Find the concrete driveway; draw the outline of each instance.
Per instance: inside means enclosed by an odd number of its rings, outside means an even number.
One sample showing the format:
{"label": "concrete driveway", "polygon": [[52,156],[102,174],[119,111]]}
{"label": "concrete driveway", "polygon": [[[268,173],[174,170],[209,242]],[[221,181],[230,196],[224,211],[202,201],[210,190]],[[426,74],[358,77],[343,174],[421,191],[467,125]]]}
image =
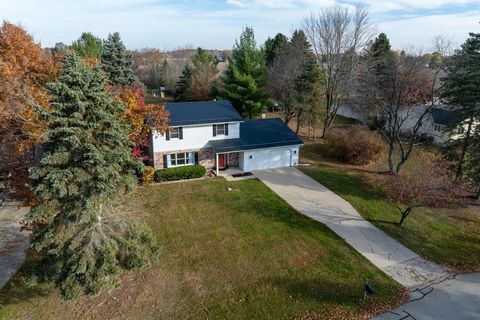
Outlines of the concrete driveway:
{"label": "concrete driveway", "polygon": [[449,270],[422,258],[361,217],[351,204],[310,177],[293,167],[257,171],[253,172],[255,176],[286,201],[299,212],[326,225],[342,238],[351,246],[384,272],[406,287],[413,289],[443,280],[452,274]]}
{"label": "concrete driveway", "polygon": [[23,264],[25,259],[25,249],[28,244],[29,238],[29,232],[25,231],[21,231],[21,225],[20,223],[29,209],[25,207],[18,207],[19,203],[5,202],[0,208],[0,290]]}
{"label": "concrete driveway", "polygon": [[407,304],[396,309],[388,313],[374,319],[379,320],[439,320],[443,319],[448,320],[467,320],[480,319],[480,273],[467,274],[454,276],[440,283],[431,285],[412,291],[411,296],[411,301]]}
{"label": "concrete driveway", "polygon": [[410,302],[390,312],[375,318],[379,320],[465,320],[480,319],[480,273],[476,273],[461,275],[453,275],[449,270],[422,258],[383,232],[361,217],[355,209],[346,201],[314,180],[295,168],[283,168],[253,172],[258,178],[299,212],[326,225],[344,239],[350,245],[380,269],[397,281],[411,290]]}

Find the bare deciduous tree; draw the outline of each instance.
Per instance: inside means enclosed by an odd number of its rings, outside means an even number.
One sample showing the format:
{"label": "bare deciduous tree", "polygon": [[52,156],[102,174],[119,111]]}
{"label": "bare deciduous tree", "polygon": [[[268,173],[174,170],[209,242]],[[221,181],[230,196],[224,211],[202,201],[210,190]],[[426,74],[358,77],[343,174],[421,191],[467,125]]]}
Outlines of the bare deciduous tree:
{"label": "bare deciduous tree", "polygon": [[358,7],[353,11],[347,8],[341,7],[333,7],[320,10],[318,14],[312,13],[310,17],[305,18],[303,24],[303,29],[310,41],[318,62],[322,69],[324,74],[323,86],[325,91],[326,103],[326,113],[324,121],[323,136],[327,133],[335,118],[339,107],[346,99],[352,86],[353,75],[357,62],[358,52],[363,49],[370,39],[374,31],[374,26],[370,23],[368,11],[364,8]]}
{"label": "bare deciduous tree", "polygon": [[449,169],[450,163],[440,157],[428,152],[419,153],[420,165],[413,171],[397,177],[390,175],[379,175],[374,178],[375,182],[374,185],[389,197],[397,206],[401,215],[398,225],[402,225],[405,220],[416,208],[428,206],[433,207],[445,206],[451,203],[454,199],[454,186],[452,178],[449,174]]}

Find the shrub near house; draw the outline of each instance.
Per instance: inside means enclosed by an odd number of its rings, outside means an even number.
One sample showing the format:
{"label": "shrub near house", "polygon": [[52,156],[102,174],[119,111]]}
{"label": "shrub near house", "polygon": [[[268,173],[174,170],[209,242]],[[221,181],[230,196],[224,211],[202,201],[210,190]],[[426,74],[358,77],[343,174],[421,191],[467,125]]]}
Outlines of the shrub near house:
{"label": "shrub near house", "polygon": [[171,168],[164,169],[155,171],[154,177],[154,181],[157,182],[171,181],[187,179],[192,179],[199,178],[203,177],[206,173],[205,167],[198,165],[191,166],[187,166]]}

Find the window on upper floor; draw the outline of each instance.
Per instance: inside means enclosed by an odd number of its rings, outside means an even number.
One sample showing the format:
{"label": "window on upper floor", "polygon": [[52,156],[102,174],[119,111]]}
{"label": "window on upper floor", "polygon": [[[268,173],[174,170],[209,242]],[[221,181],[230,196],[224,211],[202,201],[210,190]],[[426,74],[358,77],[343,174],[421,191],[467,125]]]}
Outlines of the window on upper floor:
{"label": "window on upper floor", "polygon": [[434,131],[439,132],[441,131],[441,126],[439,125],[434,125]]}
{"label": "window on upper floor", "polygon": [[183,128],[181,127],[173,127],[175,128],[170,128],[166,133],[166,140],[175,139],[183,139]]}
{"label": "window on upper floor", "polygon": [[229,132],[228,124],[216,124],[214,125],[213,126],[213,136],[223,135],[228,136]]}

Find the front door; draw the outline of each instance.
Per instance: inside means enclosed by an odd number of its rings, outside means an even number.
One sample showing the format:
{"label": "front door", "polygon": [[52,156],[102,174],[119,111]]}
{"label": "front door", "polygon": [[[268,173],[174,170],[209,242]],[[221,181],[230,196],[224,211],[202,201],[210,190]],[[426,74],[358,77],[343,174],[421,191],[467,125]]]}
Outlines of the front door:
{"label": "front door", "polygon": [[226,166],[226,154],[219,154],[218,157],[218,168],[225,168]]}

